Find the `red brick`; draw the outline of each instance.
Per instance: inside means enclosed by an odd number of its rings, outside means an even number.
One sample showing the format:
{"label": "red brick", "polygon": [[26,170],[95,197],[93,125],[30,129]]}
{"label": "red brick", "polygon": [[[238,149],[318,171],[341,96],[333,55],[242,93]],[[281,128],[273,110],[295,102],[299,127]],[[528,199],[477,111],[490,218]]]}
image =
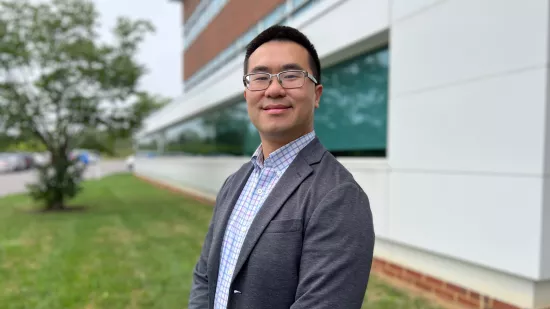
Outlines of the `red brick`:
{"label": "red brick", "polygon": [[447,301],[454,301],[455,299],[454,294],[444,288],[440,287],[434,289],[436,295],[440,298]]}
{"label": "red brick", "polygon": [[231,44],[238,38],[264,17],[274,10],[278,6],[287,0],[231,0],[225,5],[221,11],[206,27],[191,44],[185,53],[184,58],[185,63],[184,68],[184,79],[186,80]]}
{"label": "red brick", "polygon": [[493,300],[493,307],[492,305],[491,309],[521,309],[520,307],[514,306],[510,304],[502,302],[498,300]]}
{"label": "red brick", "polygon": [[467,297],[468,293],[468,290],[465,289],[456,285],[449,283],[447,283],[447,289],[450,290],[459,295],[463,295],[463,296]]}
{"label": "red brick", "polygon": [[374,259],[373,262],[373,266],[380,267],[384,267],[386,263],[383,261],[379,259]]}
{"label": "red brick", "polygon": [[444,282],[438,279],[436,279],[432,277],[426,276],[426,277],[425,281],[434,288],[444,288],[445,284]]}
{"label": "red brick", "polygon": [[414,282],[419,281],[423,278],[423,275],[415,271],[409,270],[404,270],[404,279],[405,279],[410,282]]}
{"label": "red brick", "polygon": [[468,295],[471,300],[474,300],[479,302],[482,301],[482,298],[480,294],[473,291],[468,291]]}
{"label": "red brick", "polygon": [[420,288],[426,291],[432,291],[432,286],[422,281],[417,281],[415,285]]}
{"label": "red brick", "polygon": [[387,267],[386,267],[381,270],[383,274],[384,274],[391,277],[397,277],[398,275],[398,273],[395,273],[391,268]]}
{"label": "red brick", "polygon": [[401,274],[403,270],[403,268],[399,266],[394,264],[389,264],[389,262],[386,266],[386,268],[390,270],[391,272],[397,276],[401,276]]}
{"label": "red brick", "polygon": [[480,304],[479,299],[477,300],[473,300],[463,295],[458,295],[457,300],[457,302],[466,307],[469,308],[477,309],[480,308]]}

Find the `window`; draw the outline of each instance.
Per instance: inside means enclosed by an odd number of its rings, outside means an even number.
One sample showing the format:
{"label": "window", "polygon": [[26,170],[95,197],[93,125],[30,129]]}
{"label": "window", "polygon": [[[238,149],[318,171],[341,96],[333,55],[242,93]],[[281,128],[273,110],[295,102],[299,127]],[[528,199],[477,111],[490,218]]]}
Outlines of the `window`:
{"label": "window", "polygon": [[259,136],[256,129],[249,120],[245,101],[206,112],[185,122],[176,125],[166,130],[166,143],[164,149],[164,154],[169,155],[197,155],[220,156],[251,156],[260,143]]}
{"label": "window", "polygon": [[264,18],[263,23],[263,28],[267,28],[276,24],[282,20],[285,16],[287,7],[286,3],[283,3],[283,4],[279,6],[267,16]]}
{"label": "window", "polygon": [[[186,35],[185,36],[185,43],[184,48],[187,49],[191,44],[199,35],[214,18],[223,8],[228,2],[228,0],[213,0],[209,3],[207,3],[203,0],[199,5],[187,22],[184,27]],[[207,6],[204,8],[202,7]]]}
{"label": "window", "polygon": [[159,149],[158,150],[159,143],[159,139],[153,136],[148,136],[143,138],[138,141],[138,152],[143,153],[157,153]]}
{"label": "window", "polygon": [[316,111],[315,120],[315,131],[327,149],[337,156],[385,156],[387,141],[388,74],[388,48],[379,50],[362,55],[322,70],[322,83],[324,88],[319,107]]}

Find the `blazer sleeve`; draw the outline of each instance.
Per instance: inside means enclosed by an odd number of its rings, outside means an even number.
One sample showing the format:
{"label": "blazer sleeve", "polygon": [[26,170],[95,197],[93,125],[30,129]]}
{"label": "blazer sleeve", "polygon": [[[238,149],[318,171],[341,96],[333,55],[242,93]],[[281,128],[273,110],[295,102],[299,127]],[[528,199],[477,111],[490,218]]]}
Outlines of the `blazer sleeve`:
{"label": "blazer sleeve", "polygon": [[209,305],[209,288],[207,263],[212,241],[213,229],[215,217],[215,213],[218,208],[218,204],[222,201],[227,184],[230,177],[226,179],[218,193],[216,200],[216,204],[214,209],[214,213],[210,222],[208,230],[204,240],[200,256],[193,270],[193,276],[191,289],[189,297],[188,309],[208,309]]}
{"label": "blazer sleeve", "polygon": [[369,278],[373,256],[375,237],[372,215],[368,198],[361,188],[356,183],[344,183],[329,191],[313,212],[305,227],[298,288],[295,301],[290,308],[295,309],[315,308],[320,309],[361,309]]}

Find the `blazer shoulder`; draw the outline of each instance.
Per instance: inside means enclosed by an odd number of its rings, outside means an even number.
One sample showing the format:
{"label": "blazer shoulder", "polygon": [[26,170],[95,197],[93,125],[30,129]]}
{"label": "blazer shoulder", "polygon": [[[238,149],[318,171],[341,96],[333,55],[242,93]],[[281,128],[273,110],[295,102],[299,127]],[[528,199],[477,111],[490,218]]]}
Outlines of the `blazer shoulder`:
{"label": "blazer shoulder", "polygon": [[315,177],[325,180],[328,186],[333,187],[346,183],[352,183],[358,185],[358,184],[350,171],[328,151],[326,151],[323,156],[319,163],[314,167],[317,177]]}
{"label": "blazer shoulder", "polygon": [[350,171],[331,154],[328,150],[317,163],[312,165],[313,170],[307,191],[308,198],[312,203],[311,207],[315,208],[318,203],[325,197],[327,193],[332,191],[335,188],[345,186],[349,188],[355,187],[362,194],[366,194],[359,184],[355,179]]}

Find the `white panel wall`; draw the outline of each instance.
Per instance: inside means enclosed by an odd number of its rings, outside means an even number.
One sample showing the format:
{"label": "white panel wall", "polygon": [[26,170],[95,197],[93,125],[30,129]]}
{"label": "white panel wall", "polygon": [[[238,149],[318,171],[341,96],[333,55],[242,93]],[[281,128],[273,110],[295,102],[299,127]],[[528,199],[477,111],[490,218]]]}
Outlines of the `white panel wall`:
{"label": "white panel wall", "polygon": [[508,272],[535,279],[539,277],[539,253],[541,238],[540,210],[542,191],[540,179],[524,177],[436,173],[394,172],[390,174],[390,238],[422,249]]}
{"label": "white panel wall", "polygon": [[[420,248],[532,279],[540,278],[542,231],[542,176],[544,169],[544,143],[548,21],[549,1],[475,0],[417,1],[396,0],[392,8],[393,23],[391,29],[389,136],[390,192],[390,239]],[[406,18],[398,18],[412,11]]]}
{"label": "white panel wall", "polygon": [[518,1],[514,0],[446,0],[441,3],[401,21],[397,21],[392,24],[392,39],[393,68],[398,70],[392,77],[392,94],[396,96],[413,91],[429,90],[436,87],[491,77],[502,73],[511,74],[515,71],[542,67],[546,62],[548,1],[544,0]]}
{"label": "white panel wall", "polygon": [[391,19],[393,24],[395,21],[410,17],[412,15],[417,14],[425,10],[429,9],[433,6],[441,3],[446,0],[392,0]]}
{"label": "white panel wall", "polygon": [[[544,198],[542,216],[541,220],[542,226],[541,237],[542,235],[541,248],[541,277],[545,279],[550,279],[550,177],[547,175],[544,179],[544,192],[543,196]],[[549,301],[550,303],[550,295],[548,295]]]}
{"label": "white panel wall", "polygon": [[[136,173],[151,178],[176,186],[199,193],[213,199],[227,177],[233,173],[250,159],[245,157],[230,158],[194,157],[157,157],[155,158],[139,158],[136,162]],[[345,158],[340,161],[348,168],[360,185],[368,195],[373,215],[375,230],[377,237],[388,237],[388,226],[389,222],[388,211],[388,167],[386,160],[374,159],[351,159]]]}
{"label": "white panel wall", "polygon": [[136,173],[163,181],[166,181],[183,188],[200,192],[210,197],[215,197],[226,179],[230,175],[236,171],[245,163],[250,159],[242,157],[223,158],[201,157],[158,157],[156,158],[138,158],[136,162]]}
{"label": "white panel wall", "polygon": [[[550,87],[550,69],[547,69],[547,81],[546,85],[547,89],[546,106],[546,117],[545,140],[546,147],[545,148],[545,157],[544,192],[544,198],[542,218],[543,229],[542,232],[541,255],[541,272],[543,278],[550,279]],[[550,40],[548,43],[549,58],[550,56]],[[548,297],[550,304],[550,294]],[[548,284],[550,287],[550,282]],[[549,22],[550,24],[550,17]]]}
{"label": "white panel wall", "polygon": [[339,1],[326,1],[337,3],[333,7],[328,7],[329,11],[324,12],[321,18],[316,17],[309,20],[300,28],[315,46],[320,58],[323,58],[331,54],[341,50],[376,33],[388,28],[389,24],[389,0],[347,0]]}
{"label": "white panel wall", "polygon": [[[542,67],[509,74],[497,75],[491,78],[481,79],[474,82],[461,83],[446,87],[437,87],[432,90],[412,93],[394,97],[390,104],[391,114],[391,139],[390,150],[391,164],[394,169],[410,169],[430,171],[475,172],[517,174],[542,177],[544,160],[544,149],[546,78],[546,68]],[[395,70],[400,72],[401,68],[394,66]],[[399,55],[393,55],[392,61]]]}

